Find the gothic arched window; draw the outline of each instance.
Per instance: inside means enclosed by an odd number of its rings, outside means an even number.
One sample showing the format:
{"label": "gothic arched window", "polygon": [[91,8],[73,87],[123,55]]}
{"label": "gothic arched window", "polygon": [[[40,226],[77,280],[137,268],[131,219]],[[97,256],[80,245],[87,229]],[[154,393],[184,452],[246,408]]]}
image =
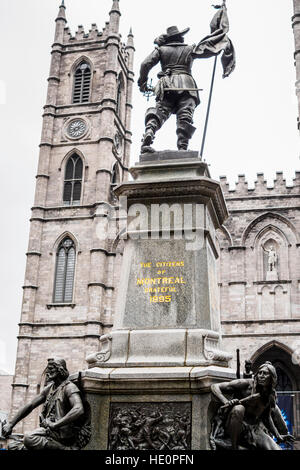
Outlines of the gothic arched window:
{"label": "gothic arched window", "polygon": [[119,184],[119,178],[120,180],[119,173],[118,163],[116,162],[113,167],[111,179],[111,185],[116,186]]}
{"label": "gothic arched window", "polygon": [[75,205],[80,204],[82,187],[83,165],[82,159],[76,154],[73,154],[68,160],[66,165],[64,183],[64,188],[63,199],[64,205]]}
{"label": "gothic arched window", "polygon": [[54,297],[53,299],[54,303],[68,303],[72,302],[73,296],[73,292],[74,278],[75,268],[76,254],[75,245],[73,241],[70,237],[66,237],[59,245],[57,252],[55,276],[54,289]]}
{"label": "gothic arched window", "polygon": [[76,69],[74,76],[73,100],[74,104],[78,103],[82,103],[89,102],[90,100],[91,73],[91,69],[89,65],[86,61],[82,61]]}
{"label": "gothic arched window", "polygon": [[121,74],[120,74],[118,78],[117,86],[117,90],[116,107],[116,112],[119,117],[121,116],[121,106],[122,100],[123,82],[123,78]]}

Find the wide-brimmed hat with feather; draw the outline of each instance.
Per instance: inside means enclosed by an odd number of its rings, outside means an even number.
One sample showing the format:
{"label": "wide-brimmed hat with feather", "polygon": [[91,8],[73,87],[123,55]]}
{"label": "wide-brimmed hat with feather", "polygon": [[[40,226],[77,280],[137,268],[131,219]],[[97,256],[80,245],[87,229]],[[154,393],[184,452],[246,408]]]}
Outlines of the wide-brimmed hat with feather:
{"label": "wide-brimmed hat with feather", "polygon": [[167,28],[167,31],[165,35],[166,38],[170,38],[176,36],[182,36],[186,34],[190,29],[191,28],[186,28],[180,32],[177,26],[172,26]]}

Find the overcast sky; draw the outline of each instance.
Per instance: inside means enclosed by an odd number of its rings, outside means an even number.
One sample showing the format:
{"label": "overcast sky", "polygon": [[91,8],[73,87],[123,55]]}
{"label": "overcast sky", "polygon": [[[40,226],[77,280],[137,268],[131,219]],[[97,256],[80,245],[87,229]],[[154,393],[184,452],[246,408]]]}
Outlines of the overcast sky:
{"label": "overcast sky", "polygon": [[[230,36],[236,48],[237,66],[233,74],[223,81],[220,67],[218,67],[204,158],[210,165],[212,176],[227,175],[233,188],[238,174],[246,174],[251,188],[258,172],[264,172],[270,186],[277,171],[284,171],[288,184],[292,182],[295,170],[299,170],[299,137],[296,124],[297,104],[295,93],[294,45],[291,24],[292,0],[227,0],[230,23]],[[0,368],[13,372],[15,363],[17,326],[19,321],[29,228],[30,209],[33,201],[42,119],[42,108],[45,103],[50,54],[59,0],[0,0],[1,65],[0,70],[0,119],[2,178],[0,187],[2,206],[0,240],[2,251],[0,270],[0,319]],[[154,38],[165,31],[168,26],[175,25],[182,29],[188,26],[192,29],[186,36],[186,43],[196,43],[209,32],[209,23],[215,11],[211,7],[212,0],[121,0],[121,32],[125,41],[131,25],[135,38],[135,72],[138,76],[140,62],[152,51]],[[79,24],[83,24],[87,32],[95,21],[101,31],[107,19],[113,0],[65,0],[68,23],[73,34]],[[194,150],[200,149],[213,60],[196,60],[192,72],[201,91],[201,103],[195,114],[196,133],[189,147]],[[155,101],[147,102],[135,86],[132,126],[133,136],[132,163],[138,159],[145,109]],[[160,132],[155,142],[156,149],[175,148],[175,122],[173,117]],[[159,68],[155,68],[150,75],[155,83]]]}

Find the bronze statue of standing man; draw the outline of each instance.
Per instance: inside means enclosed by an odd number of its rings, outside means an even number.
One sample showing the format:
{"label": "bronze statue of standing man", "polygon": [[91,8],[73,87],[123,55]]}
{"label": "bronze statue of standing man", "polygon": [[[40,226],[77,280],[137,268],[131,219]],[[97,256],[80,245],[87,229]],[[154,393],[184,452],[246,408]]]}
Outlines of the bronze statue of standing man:
{"label": "bronze statue of standing man", "polygon": [[141,92],[146,92],[150,90],[147,84],[149,71],[160,62],[162,70],[158,75],[159,81],[155,89],[157,103],[155,108],[149,108],[146,113],[145,122],[146,127],[142,142],[141,153],[154,152],[151,147],[157,131],[172,114],[176,114],[177,120],[177,144],[178,150],[187,150],[189,141],[195,131],[193,124],[193,117],[195,109],[200,103],[197,85],[191,73],[193,61],[197,58],[207,58],[218,55],[222,50],[223,77],[228,77],[235,67],[235,55],[233,46],[227,35],[229,26],[225,1],[222,6],[215,6],[218,10],[211,23],[211,34],[202,39],[198,44],[188,45],[184,43],[184,35],[188,32],[189,28],[180,31],[176,26],[168,27],[166,33],[155,39],[156,48],[144,61],[141,66],[138,84]]}

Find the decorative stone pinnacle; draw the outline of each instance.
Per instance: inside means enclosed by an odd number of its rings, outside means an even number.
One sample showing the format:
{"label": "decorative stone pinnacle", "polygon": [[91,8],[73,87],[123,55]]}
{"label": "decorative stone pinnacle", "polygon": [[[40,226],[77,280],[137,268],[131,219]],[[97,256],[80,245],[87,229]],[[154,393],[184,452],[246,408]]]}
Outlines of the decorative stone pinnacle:
{"label": "decorative stone pinnacle", "polygon": [[120,13],[119,0],[113,0],[113,3],[112,8],[110,12],[110,14],[115,12]]}
{"label": "decorative stone pinnacle", "polygon": [[134,43],[133,39],[134,37],[132,32],[132,28],[131,27],[129,33],[127,37],[127,42],[126,47],[129,48],[134,48]]}
{"label": "decorative stone pinnacle", "polygon": [[62,0],[60,7],[59,5],[59,10],[58,15],[56,19],[56,21],[59,20],[65,20],[63,21],[67,22],[66,18],[66,14],[65,13],[66,7],[64,1],[65,0]]}

